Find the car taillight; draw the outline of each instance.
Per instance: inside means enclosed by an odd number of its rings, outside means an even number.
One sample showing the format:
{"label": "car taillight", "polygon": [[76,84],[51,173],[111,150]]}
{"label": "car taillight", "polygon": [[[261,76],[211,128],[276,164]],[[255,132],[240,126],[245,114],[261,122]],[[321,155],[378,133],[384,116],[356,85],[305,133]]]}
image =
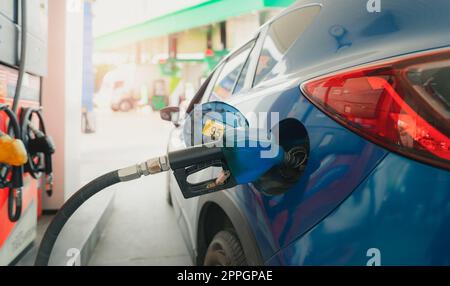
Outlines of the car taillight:
{"label": "car taillight", "polygon": [[308,99],[327,114],[359,135],[390,150],[419,161],[450,170],[450,51],[442,51],[410,56],[344,71],[331,75],[312,80],[302,85],[303,92]]}

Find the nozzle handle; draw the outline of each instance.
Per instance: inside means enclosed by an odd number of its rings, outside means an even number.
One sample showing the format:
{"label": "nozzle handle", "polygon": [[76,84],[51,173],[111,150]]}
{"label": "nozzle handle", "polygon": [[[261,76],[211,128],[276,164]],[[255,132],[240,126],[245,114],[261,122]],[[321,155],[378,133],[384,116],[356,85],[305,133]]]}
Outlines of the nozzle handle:
{"label": "nozzle handle", "polygon": [[[236,182],[231,174],[221,147],[217,147],[213,144],[212,144],[189,148],[184,150],[173,152],[168,155],[170,165],[175,177],[184,197],[187,199],[231,188],[236,186]],[[224,177],[210,179],[199,183],[191,184],[188,179],[191,175],[207,169],[211,167],[220,167],[228,176]]]}

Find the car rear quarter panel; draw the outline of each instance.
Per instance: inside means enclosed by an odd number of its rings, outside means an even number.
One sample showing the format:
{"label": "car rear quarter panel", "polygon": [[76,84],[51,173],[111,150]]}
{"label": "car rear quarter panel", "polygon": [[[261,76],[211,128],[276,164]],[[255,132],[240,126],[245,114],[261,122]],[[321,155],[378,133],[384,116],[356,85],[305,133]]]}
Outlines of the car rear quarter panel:
{"label": "car rear quarter panel", "polygon": [[385,151],[347,130],[325,115],[302,96],[299,87],[295,86],[287,89],[277,87],[272,90],[262,89],[257,96],[250,95],[250,100],[242,101],[236,105],[245,115],[247,111],[260,112],[277,112],[280,116],[280,120],[288,119],[294,119],[304,125],[309,135],[311,153],[306,171],[301,180],[285,194],[277,196],[266,195],[251,184],[237,187],[229,193],[239,203],[257,239],[263,257],[267,259],[280,249],[296,239],[337,207],[366,177],[382,158],[386,155]]}
{"label": "car rear quarter panel", "polygon": [[450,265],[450,173],[445,170],[434,168],[394,154],[389,154],[373,172],[341,206],[312,230],[269,261],[268,265],[368,265],[372,265],[373,249],[379,253],[379,261],[382,266],[395,265],[418,266],[427,265]]}
{"label": "car rear quarter panel", "polygon": [[303,1],[304,5],[319,3],[323,5],[322,10],[310,27],[292,47],[285,57],[276,67],[271,75],[271,79],[264,82],[246,94],[238,96],[232,103],[245,114],[249,112],[277,112],[281,120],[293,117],[304,125],[309,135],[311,151],[310,158],[306,172],[300,182],[288,192],[279,196],[267,196],[252,185],[240,186],[230,193],[242,207],[257,239],[263,257],[267,259],[282,248],[297,240],[332,212],[350,196],[385,157],[388,152],[342,127],[311,104],[301,93],[299,88],[300,84],[312,78],[342,69],[402,55],[450,46],[450,18],[447,13],[450,9],[450,2],[445,0],[427,1],[382,1],[382,13],[369,13],[366,8],[367,1],[354,0],[338,1]]}

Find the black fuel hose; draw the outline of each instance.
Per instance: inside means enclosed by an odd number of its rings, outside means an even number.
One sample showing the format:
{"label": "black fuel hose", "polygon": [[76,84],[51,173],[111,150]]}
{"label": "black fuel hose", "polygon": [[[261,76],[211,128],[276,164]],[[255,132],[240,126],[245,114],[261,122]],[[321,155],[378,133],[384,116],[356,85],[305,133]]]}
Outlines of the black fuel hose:
{"label": "black fuel hose", "polygon": [[57,239],[61,231],[71,216],[75,213],[77,209],[93,196],[103,190],[118,183],[130,181],[146,176],[170,170],[168,163],[167,157],[163,156],[163,157],[154,158],[143,163],[126,168],[110,172],[92,181],[83,187],[70,198],[57,213],[44,234],[35,262],[35,266],[47,266],[49,262],[51,254]]}
{"label": "black fuel hose", "polygon": [[68,220],[83,203],[93,196],[106,188],[121,182],[118,171],[117,170],[106,174],[92,181],[81,189],[70,198],[58,212],[44,234],[35,262],[35,266],[47,266],[49,262],[50,256],[59,234]]}
{"label": "black fuel hose", "polygon": [[21,39],[20,58],[19,71],[16,88],[13,102],[12,109],[15,113],[17,113],[19,101],[21,96],[22,85],[25,74],[26,63],[27,47],[27,7],[26,0],[21,0],[21,22],[22,20],[21,27],[22,25],[21,32]]}

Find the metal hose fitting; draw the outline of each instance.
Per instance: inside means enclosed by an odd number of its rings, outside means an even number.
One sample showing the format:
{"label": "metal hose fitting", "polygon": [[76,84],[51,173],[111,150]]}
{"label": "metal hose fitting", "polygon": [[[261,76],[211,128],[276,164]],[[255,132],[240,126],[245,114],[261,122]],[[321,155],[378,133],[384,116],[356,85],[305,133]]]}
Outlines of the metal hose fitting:
{"label": "metal hose fitting", "polygon": [[167,156],[163,156],[161,157],[153,158],[145,162],[125,168],[119,170],[118,173],[121,182],[125,182],[135,180],[141,177],[168,171],[170,170],[169,162]]}

